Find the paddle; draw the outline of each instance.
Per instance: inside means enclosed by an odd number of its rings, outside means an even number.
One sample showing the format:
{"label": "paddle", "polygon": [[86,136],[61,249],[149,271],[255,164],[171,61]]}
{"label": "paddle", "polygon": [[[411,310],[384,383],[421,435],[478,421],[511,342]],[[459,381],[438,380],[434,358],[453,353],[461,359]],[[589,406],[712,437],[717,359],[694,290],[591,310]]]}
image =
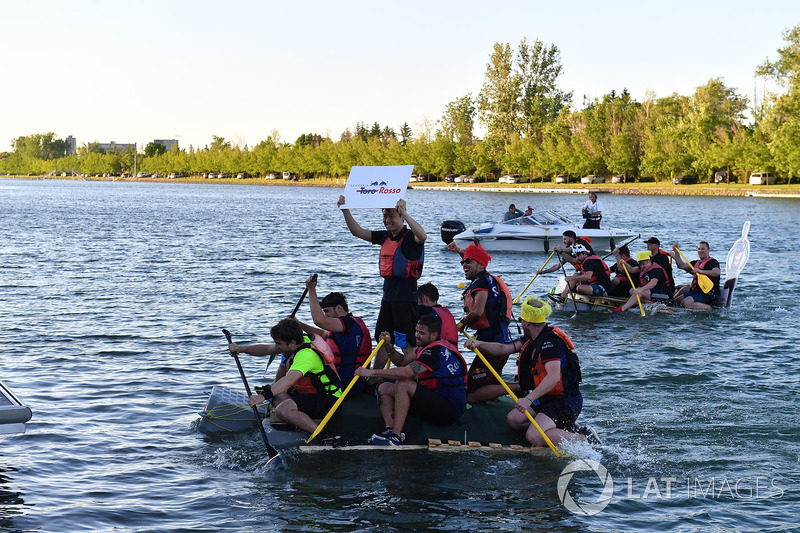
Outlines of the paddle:
{"label": "paddle", "polygon": [[[295,316],[307,295],[308,291],[308,287],[306,287],[296,305],[290,316],[291,317]],[[265,369],[265,373],[269,367],[276,357],[277,354],[271,354]],[[312,281],[316,281],[318,277],[316,273],[312,275]]]}
{"label": "paddle", "polygon": [[[567,281],[567,285],[569,289],[571,297],[575,311],[575,313],[572,318],[575,318],[578,314],[578,310],[577,305],[572,288],[569,282],[570,281]],[[565,278],[567,277],[567,275],[565,269],[564,264],[561,260],[560,262],[561,268]]]}
{"label": "paddle", "polygon": [[[708,276],[695,272],[697,278],[698,284],[703,292],[706,293],[710,292],[713,289],[714,285]],[[678,252],[686,264],[691,265],[691,264],[688,260],[677,247],[673,248]]]}
{"label": "paddle", "polygon": [[[621,245],[616,248],[621,248],[622,246],[626,246],[630,244],[636,240],[640,238],[640,234],[635,237],[634,237],[622,245]],[[609,257],[613,252],[613,250],[601,258],[605,259]]]}
{"label": "paddle", "polygon": [[738,278],[749,258],[750,248],[750,244],[747,237],[750,226],[750,221],[746,220],[743,226],[741,237],[735,242],[728,253],[726,261],[726,280]]}
{"label": "paddle", "polygon": [[[514,394],[505,382],[483,355],[477,347],[470,348],[479,358],[484,365],[488,368],[495,378],[503,387],[516,404],[518,397]],[[549,447],[557,457],[561,457],[563,454],[557,449],[549,438],[534,419],[529,410],[525,409],[526,416],[536,429]],[[464,331],[462,331],[468,339],[472,339],[472,337]]]}
{"label": "paddle", "polygon": [[[262,422],[261,416],[257,406],[251,406],[256,417],[258,426],[264,443],[269,455],[270,459],[278,455],[277,451],[269,442],[264,428]],[[253,396],[237,354],[232,354],[235,360],[248,397]],[[226,328],[221,330],[226,337],[230,345],[232,342],[232,337],[230,332]]]}
{"label": "paddle", "polygon": [[516,304],[536,278],[537,278],[539,274],[547,265],[555,253],[555,251],[553,251],[545,262],[530,282],[526,286],[518,296],[513,300],[512,304]]}
{"label": "paddle", "polygon": [[[360,376],[354,376],[343,392],[317,427],[316,429],[306,441],[306,443],[310,443],[322,430],[341,404]],[[361,368],[367,368],[367,367],[373,358],[384,343],[384,339],[381,339],[375,348],[363,364]]]}
{"label": "paddle", "polygon": [[[633,288],[635,289],[634,284],[632,280],[632,278],[627,268],[627,264],[623,261],[622,265],[632,287]],[[640,308],[641,314],[644,318],[645,315],[639,294],[635,292],[638,304]]]}

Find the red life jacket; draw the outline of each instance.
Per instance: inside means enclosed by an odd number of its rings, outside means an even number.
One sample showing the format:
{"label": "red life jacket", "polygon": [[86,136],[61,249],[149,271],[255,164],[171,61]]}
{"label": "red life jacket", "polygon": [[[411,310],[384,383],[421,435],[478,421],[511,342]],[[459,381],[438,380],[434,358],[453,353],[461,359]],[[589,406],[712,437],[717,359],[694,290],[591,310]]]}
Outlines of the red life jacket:
{"label": "red life jacket", "polygon": [[458,351],[459,332],[456,325],[456,322],[451,312],[446,308],[440,305],[436,305],[431,307],[434,312],[442,320],[442,328],[440,336],[440,339],[451,344],[450,348]]}
{"label": "red life jacket", "polygon": [[[480,330],[495,326],[502,320],[508,323],[512,320],[512,314],[511,303],[513,299],[507,286],[502,279],[487,272],[484,273],[496,282],[498,289],[498,297],[494,302],[490,302],[488,298],[484,308],[483,314],[478,319],[470,324],[470,327],[476,330]],[[464,294],[464,308],[466,313],[469,314],[475,305],[475,301],[469,286]]]}
{"label": "red life jacket", "polygon": [[[588,260],[593,259],[598,260],[602,266],[603,266],[607,276],[610,280],[611,273],[608,266],[603,259],[596,255],[590,255],[585,258],[584,263]],[[592,285],[600,283],[593,271],[591,278],[587,282],[587,284]],[[584,266],[582,262],[581,267]]]}
{"label": "red life jacket", "polygon": [[[286,363],[286,368],[291,371],[291,365],[298,353],[304,350],[309,350],[321,358],[323,363],[323,371],[319,373],[314,373],[310,372],[304,375],[294,383],[293,387],[301,394],[327,394],[336,395],[337,391],[341,392],[341,381],[333,365],[333,355],[326,341],[319,336],[312,335],[310,336],[304,336],[305,343],[296,351]],[[328,379],[328,383],[322,383],[321,377],[325,375]]]}
{"label": "red life jacket", "polygon": [[380,275],[385,278],[390,277],[417,279],[421,276],[424,260],[424,249],[419,260],[410,260],[403,255],[402,248],[402,244],[406,238],[415,239],[414,234],[407,228],[403,228],[399,236],[395,239],[391,236],[387,237],[381,245],[380,254]]}
{"label": "red life jacket", "polygon": [[534,345],[534,339],[528,339],[522,347],[518,361],[518,370],[517,377],[521,391],[527,391],[534,390],[547,375],[545,365],[541,360],[541,347],[545,340],[554,336],[563,343],[561,347],[564,357],[562,361],[560,378],[556,385],[546,394],[541,398],[555,399],[576,393],[578,389],[578,383],[582,380],[578,358],[574,351],[574,344],[564,331],[554,326],[546,326],[548,332],[538,335],[539,341]]}
{"label": "red life jacket", "polygon": [[[697,272],[693,272],[693,278],[690,284],[690,290],[695,290],[699,289],[698,278]],[[695,263],[694,268],[700,270],[704,268],[709,261],[713,259],[710,255],[707,259],[701,261],[699,260]]]}
{"label": "red life jacket", "polygon": [[651,266],[646,270],[640,272],[640,285],[641,287],[644,275],[655,268],[660,269],[664,274],[665,279],[665,283],[668,288],[672,287],[671,282],[670,284],[670,279],[666,271],[662,266],[658,264],[651,260]]}
{"label": "red life jacket", "polygon": [[453,350],[451,345],[447,342],[440,339],[422,348],[423,347],[417,347],[417,357],[426,349],[437,346],[455,356],[455,360],[459,363],[460,368],[453,367],[452,363],[446,365],[441,363],[438,369],[432,372],[426,368],[424,371],[419,373],[416,377],[419,384],[434,390],[439,390],[447,388],[454,388],[461,387],[466,388],[468,371],[466,362],[457,350]]}
{"label": "red life jacket", "polygon": [[[341,334],[336,334],[329,331],[326,341],[329,348],[332,354],[332,362],[337,371],[341,371],[342,367],[360,366],[364,363],[371,353],[372,347],[370,332],[361,318],[351,315],[362,336],[362,340],[355,353],[342,353],[339,346],[336,342],[336,336]],[[349,348],[353,348],[352,344]],[[352,374],[351,370],[348,374]]]}

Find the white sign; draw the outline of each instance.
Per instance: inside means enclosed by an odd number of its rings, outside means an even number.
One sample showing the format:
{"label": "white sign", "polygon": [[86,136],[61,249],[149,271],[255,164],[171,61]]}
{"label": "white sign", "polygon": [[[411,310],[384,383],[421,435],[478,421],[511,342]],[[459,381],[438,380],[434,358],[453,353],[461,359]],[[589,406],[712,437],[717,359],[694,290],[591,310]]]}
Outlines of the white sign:
{"label": "white sign", "polygon": [[344,209],[365,208],[380,208],[395,207],[398,200],[404,197],[414,165],[405,165],[401,166],[352,166],[344,191],[345,203],[340,207]]}

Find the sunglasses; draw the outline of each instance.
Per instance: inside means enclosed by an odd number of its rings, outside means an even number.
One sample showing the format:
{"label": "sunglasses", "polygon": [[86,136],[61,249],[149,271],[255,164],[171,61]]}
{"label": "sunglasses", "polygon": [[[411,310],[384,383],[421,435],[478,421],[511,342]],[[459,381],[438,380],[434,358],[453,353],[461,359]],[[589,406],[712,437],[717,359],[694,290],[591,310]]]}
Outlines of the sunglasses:
{"label": "sunglasses", "polygon": [[461,261],[460,262],[461,265],[469,264],[474,261],[473,259],[469,258],[468,258]]}

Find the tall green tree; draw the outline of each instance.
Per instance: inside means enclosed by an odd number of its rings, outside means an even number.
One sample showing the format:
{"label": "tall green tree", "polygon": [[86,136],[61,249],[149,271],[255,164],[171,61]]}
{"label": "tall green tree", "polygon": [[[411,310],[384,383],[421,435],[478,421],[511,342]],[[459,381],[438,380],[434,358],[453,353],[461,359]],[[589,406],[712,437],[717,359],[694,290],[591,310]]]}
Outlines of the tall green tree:
{"label": "tall green tree", "polygon": [[554,45],[547,45],[536,39],[531,43],[524,37],[518,46],[517,68],[520,91],[519,109],[521,114],[520,121],[521,130],[524,135],[541,141],[543,128],[546,124],[555,120],[562,108],[569,105],[573,93],[559,89],[557,84],[563,70],[559,49]]}
{"label": "tall green tree", "polygon": [[470,93],[447,104],[441,122],[442,130],[445,137],[462,145],[471,145],[474,141],[474,125],[476,114],[476,106]]}

